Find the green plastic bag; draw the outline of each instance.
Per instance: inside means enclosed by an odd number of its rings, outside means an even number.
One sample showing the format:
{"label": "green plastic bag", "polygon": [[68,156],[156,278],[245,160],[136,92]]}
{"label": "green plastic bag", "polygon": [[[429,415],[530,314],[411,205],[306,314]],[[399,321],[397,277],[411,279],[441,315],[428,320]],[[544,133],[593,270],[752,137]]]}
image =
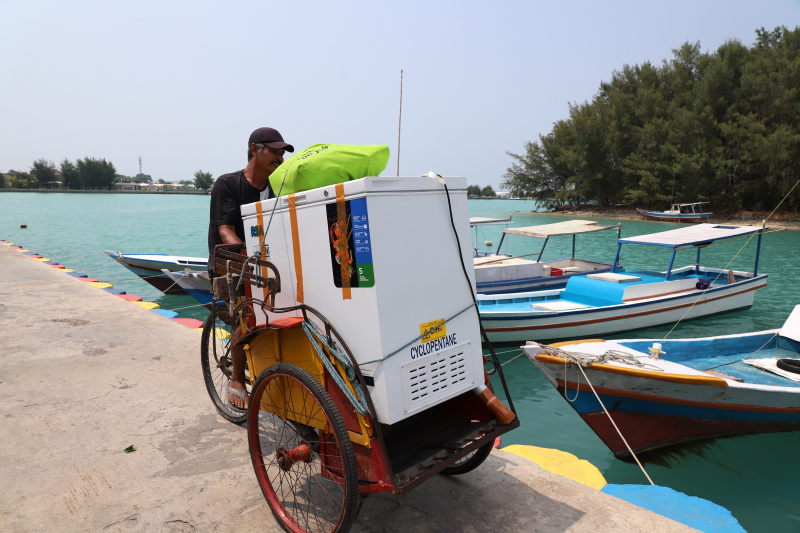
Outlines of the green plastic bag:
{"label": "green plastic bag", "polygon": [[385,145],[353,145],[315,144],[287,160],[276,169],[270,177],[270,183],[274,193],[281,196],[370,176],[378,176],[386,167],[389,157],[389,148]]}

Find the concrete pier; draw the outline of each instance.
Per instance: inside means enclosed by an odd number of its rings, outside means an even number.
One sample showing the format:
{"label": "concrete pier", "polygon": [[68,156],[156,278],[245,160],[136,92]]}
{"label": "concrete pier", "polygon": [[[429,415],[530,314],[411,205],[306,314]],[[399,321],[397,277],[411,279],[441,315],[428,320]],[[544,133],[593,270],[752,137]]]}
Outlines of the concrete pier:
{"label": "concrete pier", "polygon": [[[281,532],[262,496],[250,463],[245,429],[218,416],[206,392],[200,366],[200,333],[71,277],[0,244],[0,469],[0,531],[217,532]],[[403,496],[371,495],[364,503],[353,532],[472,532],[569,531],[573,532],[634,531],[682,532],[695,530],[545,470],[516,455],[496,450],[478,470],[459,477],[438,476]],[[123,453],[130,444],[136,452]]]}

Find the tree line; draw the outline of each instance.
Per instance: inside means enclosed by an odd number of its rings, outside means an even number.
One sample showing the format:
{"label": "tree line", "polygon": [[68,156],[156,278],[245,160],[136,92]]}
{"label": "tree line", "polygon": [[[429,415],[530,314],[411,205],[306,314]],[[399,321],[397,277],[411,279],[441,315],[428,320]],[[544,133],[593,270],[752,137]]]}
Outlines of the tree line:
{"label": "tree line", "polygon": [[[53,162],[43,158],[34,161],[29,171],[21,171],[11,170],[5,174],[5,185],[0,173],[0,186],[5,186],[17,189],[62,188],[77,190],[111,190],[116,182],[133,183],[153,183],[152,176],[140,173],[133,177],[124,176],[117,173],[113,163],[105,160],[87,157],[73,162],[66,158],[62,161],[58,170]],[[193,184],[197,189],[207,191],[213,184],[214,180],[211,173],[198,170],[194,175],[194,181],[184,180],[178,182],[182,185]],[[159,183],[166,183],[163,179],[159,179]]]}
{"label": "tree line", "polygon": [[469,185],[467,188],[467,192],[468,196],[493,197],[497,196],[492,187],[488,185],[482,188],[477,185]]}
{"label": "tree line", "polygon": [[736,40],[727,41],[712,53],[701,53],[699,43],[686,43],[672,52],[674,57],[657,66],[647,62],[613,71],[610,82],[603,82],[591,102],[569,105],[569,117],[556,122],[549,133],[525,144],[525,154],[507,153],[514,161],[502,177],[501,187],[517,196],[533,197],[552,206],[588,202],[610,205],[626,203],[644,206],[662,206],[670,202],[710,201],[717,208],[735,210],[771,210],[780,204],[783,210],[800,208],[800,187],[793,189],[800,179],[800,28],[779,27],[772,31],[757,29],[755,43],[749,47]]}

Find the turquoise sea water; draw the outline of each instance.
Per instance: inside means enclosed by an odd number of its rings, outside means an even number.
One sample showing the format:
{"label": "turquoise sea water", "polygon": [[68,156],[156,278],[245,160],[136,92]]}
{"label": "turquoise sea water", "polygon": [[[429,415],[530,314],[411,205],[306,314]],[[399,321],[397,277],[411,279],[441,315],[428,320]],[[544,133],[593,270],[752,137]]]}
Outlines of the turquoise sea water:
{"label": "turquoise sea water", "polygon": [[[188,296],[165,296],[103,254],[103,249],[128,253],[163,253],[201,257],[207,256],[208,196],[16,193],[0,193],[0,238],[23,246],[53,260],[159,304],[162,308],[178,310],[181,316],[204,319],[207,312]],[[749,532],[800,531],[800,462],[797,458],[800,432],[732,437],[705,441],[642,456],[642,462],[655,483],[726,506]],[[634,463],[617,460],[528,360],[514,347],[497,347],[522,426],[503,438],[503,445],[525,444],[565,450],[596,465],[611,484],[646,484],[646,479]],[[764,235],[759,271],[769,274],[769,286],[757,292],[751,310],[679,324],[670,334],[671,326],[639,331],[616,336],[628,338],[665,337],[676,338],[727,334],[779,327],[800,299],[800,231],[786,231]],[[471,216],[512,217],[517,226],[550,223],[574,218],[536,213],[536,202],[517,200],[469,200]],[[704,249],[701,264],[713,267],[727,267],[752,271],[755,254],[755,238],[742,251],[746,238]],[[616,234],[608,232],[578,236],[576,248],[577,257],[606,262],[614,260]],[[628,269],[664,270],[669,259],[667,251],[631,246],[624,248],[620,261]],[[622,220],[622,237],[673,229],[677,224]],[[571,256],[572,239],[566,237],[550,239],[543,259],[552,260]],[[522,237],[509,239],[509,252],[515,255],[538,252],[541,240],[525,244]],[[477,238],[482,250],[487,239],[498,245],[502,226],[483,227]],[[680,252],[675,267],[694,264],[694,251]],[[617,220],[600,220],[611,225]]]}

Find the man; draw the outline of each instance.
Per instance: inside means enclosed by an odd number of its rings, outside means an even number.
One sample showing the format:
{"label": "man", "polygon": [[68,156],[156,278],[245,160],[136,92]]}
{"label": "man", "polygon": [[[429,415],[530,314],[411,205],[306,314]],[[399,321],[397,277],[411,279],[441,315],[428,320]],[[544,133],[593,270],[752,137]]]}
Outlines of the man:
{"label": "man", "polygon": [[[211,256],[216,245],[242,243],[245,239],[244,227],[240,210],[240,206],[275,196],[269,184],[269,177],[282,162],[285,151],[294,152],[293,146],[284,142],[280,133],[273,128],[263,127],[255,130],[250,136],[248,143],[248,165],[242,170],[220,176],[215,182],[211,193],[208,241],[209,252]],[[245,354],[241,346],[234,345],[231,349],[232,369],[231,381],[228,387],[228,400],[232,406],[241,409],[246,409],[248,400],[245,390]],[[210,256],[209,261],[209,272],[213,279],[213,269]]]}

